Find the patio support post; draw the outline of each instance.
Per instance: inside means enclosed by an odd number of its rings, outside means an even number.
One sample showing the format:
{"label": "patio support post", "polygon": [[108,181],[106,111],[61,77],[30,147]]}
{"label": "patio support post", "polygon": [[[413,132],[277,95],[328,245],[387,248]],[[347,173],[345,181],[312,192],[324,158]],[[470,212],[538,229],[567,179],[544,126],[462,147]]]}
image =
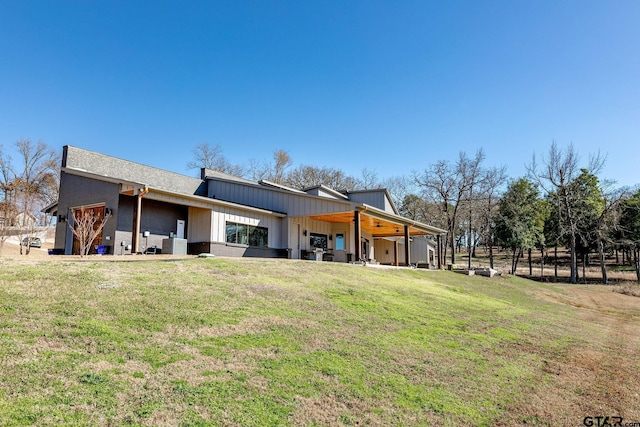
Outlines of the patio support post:
{"label": "patio support post", "polygon": [[133,253],[137,254],[139,251],[140,231],[141,215],[141,211],[142,197],[148,193],[149,189],[145,186],[146,187],[140,189],[137,197],[136,216],[134,231],[132,238],[133,242]]}
{"label": "patio support post", "polygon": [[360,261],[361,253],[361,240],[360,217],[360,213],[357,209],[354,212],[354,246],[355,252],[354,250],[355,259],[352,261],[358,262]]}
{"label": "patio support post", "polygon": [[410,243],[409,226],[405,224],[404,228],[405,246],[405,258],[406,264],[404,265],[409,266],[410,264]]}
{"label": "patio support post", "polygon": [[398,266],[399,265],[398,258],[398,241],[396,240],[394,240],[394,266]]}
{"label": "patio support post", "polygon": [[442,264],[441,255],[442,251],[441,244],[441,235],[437,235],[437,268],[440,269],[442,268]]}

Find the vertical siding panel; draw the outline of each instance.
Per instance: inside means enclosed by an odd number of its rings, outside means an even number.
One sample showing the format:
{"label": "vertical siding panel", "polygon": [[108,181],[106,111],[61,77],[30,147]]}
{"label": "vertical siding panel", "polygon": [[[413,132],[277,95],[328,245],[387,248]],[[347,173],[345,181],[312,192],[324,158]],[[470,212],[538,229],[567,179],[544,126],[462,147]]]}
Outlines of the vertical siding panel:
{"label": "vertical siding panel", "polygon": [[283,211],[287,212],[291,211],[290,206],[285,206],[284,199],[284,195],[283,195],[279,193],[274,193],[274,207],[276,211],[283,212]]}

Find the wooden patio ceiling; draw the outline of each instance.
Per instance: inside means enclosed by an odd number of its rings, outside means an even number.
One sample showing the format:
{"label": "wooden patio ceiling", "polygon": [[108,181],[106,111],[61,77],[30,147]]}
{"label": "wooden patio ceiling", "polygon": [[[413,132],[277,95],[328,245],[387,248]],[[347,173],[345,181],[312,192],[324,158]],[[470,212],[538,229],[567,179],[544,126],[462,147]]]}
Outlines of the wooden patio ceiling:
{"label": "wooden patio ceiling", "polygon": [[[361,229],[373,235],[373,237],[404,237],[404,225],[400,222],[394,222],[390,220],[376,217],[365,212],[361,212],[360,219]],[[315,215],[309,217],[314,220],[332,223],[354,223],[354,211],[343,212],[327,214]],[[409,235],[428,235],[429,233],[409,225]]]}

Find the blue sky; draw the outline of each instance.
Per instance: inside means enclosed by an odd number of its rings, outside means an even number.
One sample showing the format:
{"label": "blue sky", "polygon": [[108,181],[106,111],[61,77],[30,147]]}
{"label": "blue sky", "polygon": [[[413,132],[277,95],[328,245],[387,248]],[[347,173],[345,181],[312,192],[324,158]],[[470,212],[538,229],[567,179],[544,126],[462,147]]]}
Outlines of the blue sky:
{"label": "blue sky", "polygon": [[640,184],[640,1],[386,1],[152,1],[0,1],[0,142],[7,151],[20,137],[41,140],[56,148],[68,144],[182,173],[193,174],[185,168],[194,147],[201,143],[220,144],[226,157],[234,163],[269,160],[274,149],[288,150],[295,164],[337,167],[357,176],[363,168],[376,171],[379,178],[420,171],[439,159],[455,160],[461,150],[471,154],[482,147],[487,155],[486,166],[506,165],[512,178],[523,175],[533,153],[544,154],[554,139],[561,147],[573,143],[585,160],[598,149],[609,157],[602,175],[624,185]]}

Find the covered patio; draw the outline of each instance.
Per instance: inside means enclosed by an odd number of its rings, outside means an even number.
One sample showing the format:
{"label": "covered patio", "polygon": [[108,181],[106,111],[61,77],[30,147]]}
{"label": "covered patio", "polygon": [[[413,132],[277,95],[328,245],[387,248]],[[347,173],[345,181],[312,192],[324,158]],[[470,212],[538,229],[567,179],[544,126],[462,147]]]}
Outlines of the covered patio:
{"label": "covered patio", "polygon": [[[402,264],[411,265],[411,239],[415,236],[436,236],[436,267],[441,268],[440,248],[441,240],[440,236],[444,234],[444,230],[396,215],[368,205],[359,205],[352,211],[348,211],[315,215],[309,215],[310,219],[332,224],[346,224],[353,225],[353,241],[354,261],[367,260],[363,258],[362,238],[364,233],[376,240],[387,240],[393,247],[393,260],[390,265],[398,266]],[[403,246],[402,252],[398,246]]]}

